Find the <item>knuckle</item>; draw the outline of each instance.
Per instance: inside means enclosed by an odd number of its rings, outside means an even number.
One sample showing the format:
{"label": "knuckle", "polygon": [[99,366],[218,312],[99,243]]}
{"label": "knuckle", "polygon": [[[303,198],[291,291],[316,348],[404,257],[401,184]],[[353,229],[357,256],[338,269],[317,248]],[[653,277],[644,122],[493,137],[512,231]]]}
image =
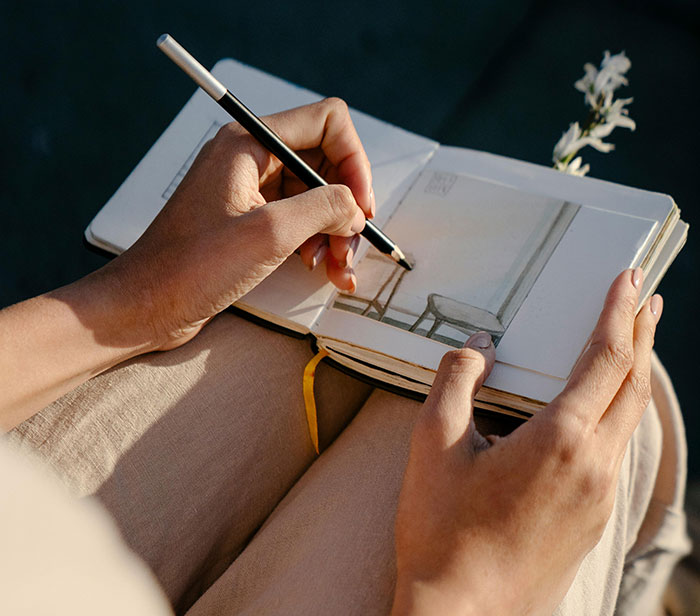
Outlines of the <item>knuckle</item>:
{"label": "knuckle", "polygon": [[580,496],[584,498],[589,502],[593,504],[607,503],[609,498],[613,481],[612,472],[609,464],[599,459],[593,460],[586,464],[579,475],[578,482],[578,489]]}
{"label": "knuckle", "polygon": [[349,115],[349,108],[346,102],[342,99],[338,97],[328,97],[321,101],[321,104],[329,108],[330,111],[334,113],[346,114]]}
{"label": "knuckle", "polygon": [[621,311],[631,319],[633,319],[636,314],[637,310],[637,300],[636,296],[625,294],[619,299]]}
{"label": "knuckle", "polygon": [[232,138],[240,137],[244,132],[241,126],[236,122],[230,122],[225,124],[219,128],[215,137],[215,141],[226,141]]}
{"label": "knuckle", "polygon": [[587,438],[590,429],[583,419],[577,415],[572,413],[567,413],[559,416],[553,423],[549,431],[550,438],[549,441],[550,450],[554,455],[558,464],[567,465],[571,464],[578,459],[581,449]]}
{"label": "knuckle", "polygon": [[651,389],[650,376],[642,371],[632,371],[628,377],[629,384],[635,398],[641,407],[646,408],[651,400]]}
{"label": "knuckle", "polygon": [[439,372],[460,372],[458,373],[477,371],[482,371],[485,367],[485,356],[473,349],[464,348],[462,349],[457,349],[447,352],[443,357],[440,363]]}
{"label": "knuckle", "polygon": [[327,187],[327,197],[329,205],[334,212],[342,218],[349,218],[354,216],[356,204],[351,191],[349,187],[341,184],[334,184]]}
{"label": "knuckle", "polygon": [[245,140],[253,138],[236,122],[230,122],[220,127],[213,138],[210,141],[212,151],[222,156],[229,156],[242,147]]}
{"label": "knuckle", "polygon": [[619,336],[601,344],[600,350],[604,363],[618,373],[626,375],[632,369],[634,361],[634,355],[632,346],[625,337]]}

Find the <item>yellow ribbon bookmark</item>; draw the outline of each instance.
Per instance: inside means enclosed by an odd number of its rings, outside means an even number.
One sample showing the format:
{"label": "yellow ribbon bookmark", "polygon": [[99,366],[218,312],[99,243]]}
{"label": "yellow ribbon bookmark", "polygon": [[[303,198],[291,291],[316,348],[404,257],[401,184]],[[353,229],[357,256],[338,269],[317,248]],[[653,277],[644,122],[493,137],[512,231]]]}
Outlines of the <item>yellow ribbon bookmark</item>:
{"label": "yellow ribbon bookmark", "polygon": [[317,413],[314,392],[315,373],[317,365],[322,359],[328,355],[327,351],[321,349],[307,364],[304,370],[303,379],[303,392],[307,421],[310,437],[314,446],[315,452],[319,455],[319,445],[318,432]]}

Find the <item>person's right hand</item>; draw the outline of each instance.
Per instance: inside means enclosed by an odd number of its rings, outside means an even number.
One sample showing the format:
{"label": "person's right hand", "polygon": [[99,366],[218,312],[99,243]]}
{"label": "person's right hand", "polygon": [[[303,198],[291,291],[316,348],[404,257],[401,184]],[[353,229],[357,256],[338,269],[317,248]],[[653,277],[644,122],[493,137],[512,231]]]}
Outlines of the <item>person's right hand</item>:
{"label": "person's right hand", "polygon": [[598,543],[611,513],[620,467],[629,440],[650,400],[650,359],[655,329],[662,310],[661,296],[656,296],[635,315],[641,281],[641,270],[622,272],[612,285],[589,346],[577,364],[565,389],[552,403],[506,437],[484,439],[475,429],[472,413],[472,399],[493,366],[495,351],[486,334],[472,336],[466,348],[446,354],[414,431],[396,519],[397,582],[393,614],[550,614],[563,598],[586,554]]}
{"label": "person's right hand", "polygon": [[232,123],[221,128],[214,139],[204,146],[172,197],[141,237],[127,251],[103,267],[76,282],[1,312],[0,326],[0,429],[9,429],[92,376],[134,356],[154,350],[167,350],[180,346],[196,335],[205,324],[256,286],[298,248],[303,263],[312,268],[325,263],[327,277],[337,288],[354,293],[357,281],[352,264],[366,219],[374,214],[370,164],[352,122],[347,105],[337,98],[327,100],[266,117],[266,122],[331,184],[308,191],[276,158],[239,125]]}
{"label": "person's right hand", "polygon": [[339,99],[329,99],[266,117],[265,122],[331,184],[309,190],[239,124],[231,123],[221,128],[214,139],[205,145],[170,200],[138,241],[128,250],[102,270],[102,278],[124,291],[124,295],[135,298],[135,322],[147,325],[145,336],[155,349],[164,350],[179,346],[194,336],[211,318],[246,294],[298,249],[302,260],[310,269],[324,264],[328,279],[341,290],[353,293],[358,283],[352,265],[366,218],[375,215],[370,164],[352,122],[347,105]]}

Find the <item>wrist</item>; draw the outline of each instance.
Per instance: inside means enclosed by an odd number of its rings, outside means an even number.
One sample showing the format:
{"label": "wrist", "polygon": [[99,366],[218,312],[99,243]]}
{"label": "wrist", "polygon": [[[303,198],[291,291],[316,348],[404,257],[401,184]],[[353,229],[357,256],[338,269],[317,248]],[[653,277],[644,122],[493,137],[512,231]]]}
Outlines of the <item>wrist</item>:
{"label": "wrist", "polygon": [[50,293],[46,296],[67,305],[84,328],[92,332],[94,343],[102,352],[95,355],[102,358],[101,365],[96,367],[96,373],[102,371],[130,358],[158,349],[160,341],[153,323],[153,291],[139,281],[139,277],[119,263],[118,258],[100,269],[71,284]]}

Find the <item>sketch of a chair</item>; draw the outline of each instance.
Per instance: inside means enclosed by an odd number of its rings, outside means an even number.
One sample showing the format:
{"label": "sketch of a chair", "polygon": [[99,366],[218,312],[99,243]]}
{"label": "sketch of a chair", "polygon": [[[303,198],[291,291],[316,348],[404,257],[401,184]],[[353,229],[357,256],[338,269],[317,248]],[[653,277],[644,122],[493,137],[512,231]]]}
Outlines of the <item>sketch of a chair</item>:
{"label": "sketch of a chair", "polygon": [[338,297],[344,299],[349,305],[360,306],[356,309],[361,316],[367,316],[379,321],[383,320],[400,285],[407,271],[398,264],[390,261],[382,254],[369,254],[365,257],[365,261],[376,263],[373,267],[384,274],[376,291],[372,297],[364,297],[358,294],[339,293]]}
{"label": "sketch of a chair", "polygon": [[429,318],[433,318],[433,324],[425,335],[428,338],[432,338],[442,324],[446,324],[468,335],[472,334],[478,331],[487,331],[496,341],[505,333],[505,328],[496,315],[486,310],[437,294],[428,294],[426,308],[409,329],[410,332],[415,332],[423,321]]}
{"label": "sketch of a chair", "polygon": [[[407,270],[397,264],[393,266],[389,275],[371,300],[365,300],[368,304],[361,314],[365,317],[373,308],[377,313],[377,320],[382,321],[386,312],[389,307],[394,296],[400,285]],[[381,298],[385,291],[391,285],[390,291],[387,300],[382,303]]]}
{"label": "sketch of a chair", "polygon": [[[541,208],[534,228],[525,230],[526,235],[503,240],[513,242],[509,259],[501,262],[493,280],[489,281],[486,288],[474,288],[473,297],[468,285],[484,283],[468,282],[465,288],[444,276],[435,278],[435,287],[426,270],[421,272],[420,288],[416,288],[415,278],[405,278],[407,271],[378,253],[368,253],[359,265],[365,267],[368,281],[357,295],[339,294],[334,307],[390,324],[413,333],[455,346],[461,346],[464,335],[468,336],[478,331],[488,331],[496,345],[502,338],[581,206],[567,202],[553,202],[549,208]],[[439,293],[449,293],[453,287],[461,299],[455,299]],[[423,246],[424,253],[430,266],[430,252],[427,246]],[[422,301],[426,302],[424,310],[418,315]],[[482,307],[467,303],[463,300],[479,303]],[[459,270],[455,268],[454,276],[459,277]],[[470,262],[464,262],[463,267],[470,267]],[[478,274],[473,280],[480,280]]]}

